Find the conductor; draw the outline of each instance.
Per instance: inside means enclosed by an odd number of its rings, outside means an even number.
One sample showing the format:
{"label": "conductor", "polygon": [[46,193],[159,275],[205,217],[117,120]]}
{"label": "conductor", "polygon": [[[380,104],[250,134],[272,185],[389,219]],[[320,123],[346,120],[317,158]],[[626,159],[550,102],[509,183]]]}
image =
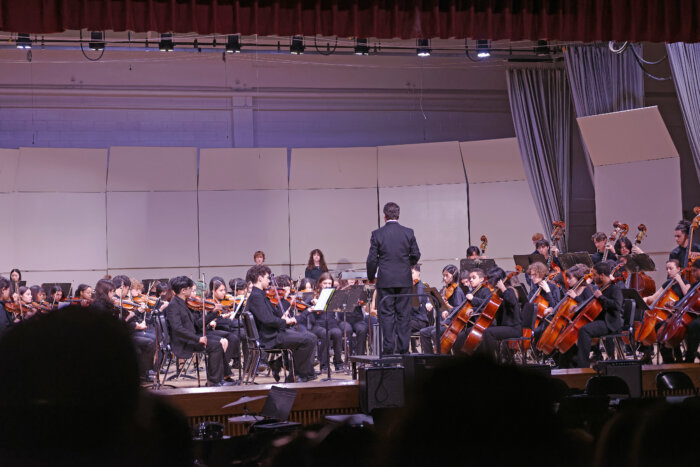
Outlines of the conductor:
{"label": "conductor", "polygon": [[383,209],[385,225],[371,233],[369,252],[366,263],[368,278],[371,282],[376,277],[377,300],[382,336],[382,354],[394,354],[395,345],[399,354],[408,353],[410,337],[410,317],[412,305],[410,296],[389,298],[383,301],[384,296],[399,294],[412,294],[412,283],[411,266],[417,263],[420,257],[420,252],[412,229],[402,226],[398,223],[400,208],[396,203],[388,202]]}

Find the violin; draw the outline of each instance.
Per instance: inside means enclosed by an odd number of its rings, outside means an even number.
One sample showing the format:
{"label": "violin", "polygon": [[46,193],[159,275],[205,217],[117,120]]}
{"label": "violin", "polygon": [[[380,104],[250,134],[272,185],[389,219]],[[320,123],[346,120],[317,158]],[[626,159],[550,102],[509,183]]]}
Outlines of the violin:
{"label": "violin", "polygon": [[91,302],[92,303],[93,299],[71,298],[68,298],[61,301],[73,305],[79,305],[85,307],[90,306]]}
{"label": "violin", "polygon": [[458,286],[457,282],[453,282],[443,288],[443,300],[446,302],[451,297]]}
{"label": "violin", "polygon": [[48,302],[45,300],[40,301],[42,302],[33,302],[32,305],[35,309],[43,313],[47,313],[51,311],[53,311],[54,307]]}
{"label": "violin", "polygon": [[121,308],[128,311],[133,311],[137,310],[141,307],[141,303],[137,303],[133,301],[129,300],[120,299],[119,297],[115,296],[113,298],[113,303],[117,308]]}
{"label": "violin", "polygon": [[[202,300],[199,296],[187,298],[186,303],[189,308],[194,311],[201,311],[203,306],[202,304]],[[214,299],[204,299],[204,310],[208,312],[214,311],[217,305],[222,305],[221,303],[217,303]],[[216,311],[220,314],[228,311],[232,311],[231,307],[222,306],[222,308]]]}

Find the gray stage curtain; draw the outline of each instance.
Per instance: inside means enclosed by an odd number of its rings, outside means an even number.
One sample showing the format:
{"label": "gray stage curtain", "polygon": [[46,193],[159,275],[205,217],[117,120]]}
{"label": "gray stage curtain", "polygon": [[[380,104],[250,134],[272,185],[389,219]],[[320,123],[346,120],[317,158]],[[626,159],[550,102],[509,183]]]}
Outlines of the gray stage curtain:
{"label": "gray stage curtain", "polygon": [[[607,44],[592,44],[568,46],[565,52],[565,62],[571,88],[572,96],[577,117],[582,117],[644,107],[643,73],[629,47],[635,47],[631,43],[624,52],[619,54],[612,53],[608,48]],[[593,176],[593,168],[590,157],[586,157],[589,173]]]}
{"label": "gray stage curtain", "polygon": [[684,120],[685,126],[694,160],[697,174],[700,181],[700,43],[687,44],[683,43],[675,43],[666,45],[674,82]]}
{"label": "gray stage curtain", "polygon": [[570,137],[572,129],[572,112],[569,85],[564,67],[556,64],[512,64],[507,67],[507,83],[511,110],[517,139],[530,189],[546,236],[552,229],[552,221],[563,220],[568,224],[571,171],[571,150]]}

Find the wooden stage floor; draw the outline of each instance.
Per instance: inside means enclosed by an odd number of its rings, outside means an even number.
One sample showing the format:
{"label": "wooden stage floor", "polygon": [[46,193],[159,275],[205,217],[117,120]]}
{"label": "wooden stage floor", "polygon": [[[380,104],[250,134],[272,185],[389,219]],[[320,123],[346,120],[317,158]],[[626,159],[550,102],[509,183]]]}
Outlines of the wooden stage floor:
{"label": "wooden stage floor", "polygon": [[[358,382],[345,373],[333,373],[333,381],[324,382],[320,381],[322,374],[316,382],[285,384],[275,383],[271,377],[257,377],[256,384],[248,385],[210,388],[206,387],[196,388],[196,381],[182,381],[174,383],[179,387],[172,389],[163,389],[155,391],[184,412],[192,426],[207,420],[223,423],[225,427],[225,434],[235,436],[245,434],[249,425],[243,423],[229,423],[227,418],[244,414],[244,406],[240,405],[224,409],[223,406],[246,396],[266,395],[273,384],[297,389],[298,393],[289,419],[307,425],[323,423],[325,415],[338,414],[350,414],[360,412]],[[682,371],[689,375],[697,387],[700,386],[700,364],[674,364],[670,365],[643,365],[642,370],[642,385],[645,398],[657,396],[655,377],[659,371]],[[553,377],[563,380],[571,388],[584,388],[587,380],[597,374],[594,369],[577,369],[555,370],[551,371]],[[263,408],[264,398],[247,404],[247,410],[253,414],[257,413]]]}

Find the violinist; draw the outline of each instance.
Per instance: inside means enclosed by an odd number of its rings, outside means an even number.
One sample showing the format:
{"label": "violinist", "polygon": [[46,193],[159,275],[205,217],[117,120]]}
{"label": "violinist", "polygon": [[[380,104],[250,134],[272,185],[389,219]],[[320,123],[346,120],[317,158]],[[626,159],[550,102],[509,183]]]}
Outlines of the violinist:
{"label": "violinist", "polygon": [[600,302],[602,309],[594,321],[583,326],[579,331],[577,344],[578,348],[576,362],[579,368],[588,368],[590,364],[591,343],[593,338],[619,332],[623,324],[622,313],[623,297],[620,287],[611,280],[612,266],[606,262],[599,262],[592,267],[593,281],[597,288],[592,292],[594,299]]}
{"label": "violinist", "polygon": [[[230,319],[233,313],[232,306],[225,306],[221,303],[225,300],[227,294],[226,285],[224,279],[220,277],[214,276],[211,280],[209,285],[210,289],[210,298],[214,303],[213,310],[205,315],[205,321],[212,329],[207,331],[207,335],[213,338],[217,337],[221,340],[226,339],[227,345],[222,344],[224,351],[224,380],[231,381],[232,379],[231,362],[233,362],[233,368],[238,368],[240,364],[241,346],[241,338],[244,333],[243,329],[239,328],[238,323]],[[197,312],[199,321],[201,321],[201,310]]]}
{"label": "violinist", "polygon": [[[153,313],[159,313],[164,311],[172,297],[172,292],[167,282],[158,281],[152,287],[149,300],[149,307],[151,307]],[[153,298],[155,298],[155,302],[153,302]]]}
{"label": "violinist", "polygon": [[595,253],[591,255],[591,259],[593,264],[595,264],[601,261],[605,255],[605,251],[608,251],[606,260],[607,258],[616,262],[617,258],[615,250],[612,244],[608,243],[608,237],[606,233],[602,232],[596,232],[591,238],[594,244],[596,249]]}
{"label": "violinist", "polygon": [[82,300],[91,301],[93,298],[93,288],[86,284],[79,284],[76,290],[74,298]]}
{"label": "violinist", "polygon": [[322,251],[319,249],[313,249],[310,254],[305,272],[305,277],[312,279],[317,282],[322,273],[329,272]]}
{"label": "violinist", "polygon": [[5,308],[5,303],[10,302],[11,292],[11,282],[6,278],[0,275],[0,338],[14,325],[14,319],[10,312]]}
{"label": "violinist", "polygon": [[[296,320],[285,316],[281,318],[275,316],[274,307],[267,298],[264,291],[270,286],[270,269],[263,265],[255,265],[249,269],[246,275],[246,282],[253,284],[247,303],[247,310],[253,314],[263,347],[269,349],[284,348],[293,350],[294,368],[297,382],[303,382],[316,379],[313,364],[313,353],[317,339],[313,334],[306,332],[299,332],[287,327],[295,324]],[[289,379],[293,381],[293,377]]]}
{"label": "violinist", "polygon": [[21,319],[26,319],[30,318],[34,316],[38,313],[38,309],[33,305],[33,294],[31,289],[25,286],[20,286],[17,290],[17,302],[20,306],[21,313]]}
{"label": "violinist", "polygon": [[[353,329],[348,323],[338,320],[335,310],[323,311],[311,311],[310,315],[312,327],[311,332],[317,336],[319,341],[318,354],[321,373],[328,370],[327,366],[329,346],[329,339],[333,346],[334,354],[333,361],[336,371],[343,371],[342,353],[343,347],[343,334],[352,335]],[[315,292],[316,298],[318,298],[322,289],[333,288],[333,278],[330,273],[324,272],[319,278]],[[328,326],[328,332],[326,332],[326,326]]]}
{"label": "violinist", "polygon": [[19,286],[24,284],[20,284],[22,281],[22,275],[20,270],[16,268],[13,268],[10,273],[11,291],[11,295],[18,293]]}
{"label": "violinist", "polygon": [[33,306],[40,312],[44,314],[50,312],[52,308],[50,304],[46,300],[47,295],[44,289],[41,286],[35,285],[30,287],[32,298]]}
{"label": "violinist", "polygon": [[63,292],[60,286],[54,284],[49,290],[48,298],[47,301],[49,301],[52,307],[55,308],[57,307],[59,302],[61,302],[63,298]]}
{"label": "violinist", "polygon": [[675,228],[674,237],[677,244],[677,247],[672,250],[669,255],[669,259],[678,259],[681,268],[688,266],[693,262],[693,253],[700,253],[700,245],[694,242],[691,248],[691,253],[689,256],[688,249],[689,239],[691,224],[688,220],[681,220]]}

